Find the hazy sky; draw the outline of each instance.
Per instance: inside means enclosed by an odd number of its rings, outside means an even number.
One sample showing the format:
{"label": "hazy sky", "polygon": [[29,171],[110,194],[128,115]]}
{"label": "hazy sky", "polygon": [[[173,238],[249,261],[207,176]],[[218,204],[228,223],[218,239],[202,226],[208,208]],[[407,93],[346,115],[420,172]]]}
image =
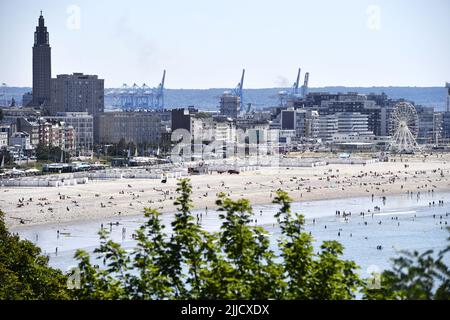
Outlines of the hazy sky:
{"label": "hazy sky", "polygon": [[120,86],[124,83],[146,83],[153,87],[159,83],[163,69],[167,69],[166,88],[233,88],[239,81],[242,68],[246,69],[245,87],[252,88],[291,86],[295,79],[298,66],[310,73],[310,86],[344,85],[349,86],[441,86],[450,79],[450,0],[343,0],[339,1],[261,0],[175,0],[153,1],[124,0],[120,1],[80,0],[61,1],[51,0],[28,1],[22,0],[0,0],[0,83],[4,82],[11,86],[31,86],[33,34],[41,8],[49,31],[52,50],[52,76],[63,73],[81,72],[98,75],[105,80],[105,87]]}

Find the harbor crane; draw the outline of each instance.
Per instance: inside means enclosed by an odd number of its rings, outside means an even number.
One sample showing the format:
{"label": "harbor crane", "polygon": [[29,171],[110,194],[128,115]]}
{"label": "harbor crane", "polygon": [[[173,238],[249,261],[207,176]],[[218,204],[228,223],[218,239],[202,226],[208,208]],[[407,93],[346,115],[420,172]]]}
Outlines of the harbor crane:
{"label": "harbor crane", "polygon": [[243,69],[242,72],[241,81],[239,82],[234,90],[234,93],[235,95],[240,97],[240,109],[243,110],[244,110],[243,95],[243,86],[245,73],[245,69]]}
{"label": "harbor crane", "polygon": [[156,104],[157,108],[163,109],[164,107],[164,86],[165,80],[166,70],[163,71],[163,76],[161,82],[158,86],[156,96]]}
{"label": "harbor crane", "polygon": [[119,89],[112,90],[106,93],[107,96],[111,97],[113,101],[112,105],[115,107],[119,107],[123,109],[154,109],[159,110],[164,109],[164,90],[166,70],[164,70],[161,82],[159,84],[156,88],[152,88],[145,84],[139,86],[135,83],[131,87],[125,84]]}
{"label": "harbor crane", "polygon": [[301,68],[298,68],[298,72],[297,76],[296,81],[293,86],[293,95],[297,95],[298,93],[299,84],[301,72]]}
{"label": "harbor crane", "polygon": [[302,87],[302,97],[305,98],[306,98],[306,96],[308,92],[309,73],[310,72],[306,72],[305,74],[304,83]]}
{"label": "harbor crane", "polygon": [[301,88],[301,93],[300,95],[299,91],[301,72],[301,68],[298,68],[298,71],[296,80],[293,85],[290,93],[288,90],[283,90],[278,92],[279,104],[281,106],[285,106],[290,102],[298,100],[306,97],[308,90],[309,72],[305,73],[305,78],[303,86]]}

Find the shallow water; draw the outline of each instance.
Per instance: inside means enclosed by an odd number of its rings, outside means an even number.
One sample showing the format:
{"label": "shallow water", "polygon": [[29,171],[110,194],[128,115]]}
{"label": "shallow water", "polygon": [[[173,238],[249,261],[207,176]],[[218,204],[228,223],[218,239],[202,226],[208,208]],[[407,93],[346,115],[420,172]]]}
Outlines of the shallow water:
{"label": "shallow water", "polygon": [[[315,244],[316,249],[325,240],[337,240],[345,246],[344,257],[355,261],[361,268],[361,274],[367,277],[368,271],[383,270],[390,266],[389,260],[397,255],[399,250],[413,250],[424,251],[430,249],[438,251],[446,247],[450,233],[445,228],[450,225],[450,193],[436,193],[422,194],[418,199],[416,193],[411,197],[407,195],[388,196],[385,202],[379,197],[375,197],[372,202],[371,197],[301,202],[292,204],[292,209],[305,215],[306,221],[305,229],[317,240]],[[50,258],[50,265],[65,271],[76,264],[73,256],[76,249],[81,248],[91,253],[99,243],[98,231],[101,225],[111,230],[111,236],[114,241],[121,243],[124,248],[129,249],[134,247],[135,242],[132,238],[133,231],[146,219],[141,215],[61,224],[24,227],[15,231],[22,237],[36,243]],[[273,216],[277,209],[275,205],[253,206],[255,224],[263,226],[270,234],[273,249],[276,250],[276,240],[280,233]],[[194,218],[198,214],[203,227],[211,232],[219,229],[220,223],[217,212],[210,210],[206,211],[193,211]],[[347,220],[334,214],[337,210],[353,213]],[[169,226],[174,214],[165,214],[161,216],[164,224]],[[381,207],[380,211],[374,212],[374,206]],[[439,207],[438,200],[444,200],[444,204]],[[434,201],[436,205],[430,207],[429,203]],[[365,212],[365,217],[360,216],[360,212]],[[377,250],[378,245],[382,245],[382,250]],[[120,224],[110,226],[110,222]]]}

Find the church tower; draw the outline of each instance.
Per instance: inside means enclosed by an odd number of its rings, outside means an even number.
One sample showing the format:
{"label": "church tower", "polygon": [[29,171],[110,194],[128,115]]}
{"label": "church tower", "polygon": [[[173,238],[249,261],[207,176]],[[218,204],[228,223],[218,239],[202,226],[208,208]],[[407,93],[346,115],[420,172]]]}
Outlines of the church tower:
{"label": "church tower", "polygon": [[33,100],[32,105],[35,106],[48,105],[50,102],[51,69],[51,48],[49,44],[49,34],[45,25],[44,18],[41,10],[41,16],[40,14],[38,25],[34,34],[33,59]]}

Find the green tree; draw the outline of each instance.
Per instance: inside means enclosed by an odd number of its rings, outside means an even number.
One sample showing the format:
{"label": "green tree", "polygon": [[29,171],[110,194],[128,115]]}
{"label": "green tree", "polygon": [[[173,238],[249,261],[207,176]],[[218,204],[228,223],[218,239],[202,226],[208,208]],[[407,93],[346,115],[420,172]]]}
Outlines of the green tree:
{"label": "green tree", "polygon": [[[11,154],[6,148],[2,148],[1,150],[0,148],[0,165],[3,160],[5,166],[11,166],[14,164],[14,160]],[[0,171],[2,168],[0,167]]]}
{"label": "green tree", "polygon": [[110,156],[115,156],[124,157],[128,155],[128,149],[129,145],[124,138],[121,138],[120,141],[109,146],[107,150],[107,155]]}
{"label": "green tree", "polygon": [[106,229],[99,230],[100,244],[94,251],[97,262],[92,262],[90,255],[79,249],[75,255],[79,267],[80,287],[69,291],[66,286],[67,276],[48,266],[48,258],[40,255],[40,249],[28,241],[22,240],[7,231],[0,211],[0,299],[255,299],[353,299],[358,290],[362,291],[364,299],[450,299],[450,271],[443,258],[450,250],[450,246],[435,255],[430,251],[421,254],[405,252],[401,257],[394,259],[394,268],[381,274],[381,288],[373,289],[360,279],[357,274],[358,267],[354,262],[342,259],[343,246],[335,241],[324,241],[316,253],[313,244],[313,238],[303,230],[305,217],[291,211],[291,200],[286,192],[278,190],[274,203],[281,206],[275,216],[281,230],[281,236],[277,241],[278,249],[275,253],[271,248],[267,232],[254,224],[254,216],[249,201],[245,199],[233,200],[220,193],[217,202],[220,212],[221,228],[216,232],[208,232],[201,228],[199,220],[192,215],[192,188],[188,179],[183,179],[178,183],[177,212],[168,232],[162,223],[159,212],[153,209],[145,209],[146,222],[139,227],[135,234],[137,245],[133,250],[127,251],[111,240]]}
{"label": "green tree", "polygon": [[133,142],[129,142],[127,145],[127,154],[129,149],[129,151],[131,156],[134,156],[137,149],[137,147],[135,143]]}
{"label": "green tree", "polygon": [[178,184],[177,190],[179,194],[175,202],[178,208],[171,226],[171,232],[165,232],[158,211],[146,209],[146,222],[136,232],[137,246],[132,252],[127,252],[118,244],[108,239],[106,230],[100,230],[101,245],[94,251],[101,263],[93,265],[87,252],[79,250],[76,255],[81,273],[81,288],[75,293],[79,299],[313,299],[354,299],[354,292],[361,283],[356,273],[357,266],[351,261],[340,260],[344,248],[336,242],[324,242],[319,253],[315,254],[312,248],[312,238],[301,230],[305,219],[300,215],[292,215],[290,211],[290,200],[285,192],[279,191],[275,202],[281,204],[281,209],[277,215],[284,238],[279,241],[280,256],[271,250],[268,234],[263,228],[253,225],[254,217],[249,201],[245,199],[234,201],[220,193],[217,203],[222,223],[220,230],[213,233],[203,230],[191,212],[192,206],[191,197],[192,189],[188,179],[182,179]]}
{"label": "green tree", "polygon": [[63,274],[60,270],[54,269],[48,266],[48,257],[42,256],[40,249],[27,240],[22,240],[16,235],[10,234],[6,228],[4,221],[4,213],[0,211],[0,300],[19,300],[23,299],[30,300],[69,299],[72,297],[71,292],[67,287],[67,276]]}
{"label": "green tree", "polygon": [[61,160],[61,154],[65,163],[70,162],[71,157],[69,152],[64,151],[60,148],[59,147],[50,145],[50,146],[40,143],[36,148],[36,156],[37,160],[43,161],[47,161],[60,162]]}
{"label": "green tree", "polygon": [[445,264],[444,260],[450,249],[450,244],[445,250],[439,251],[436,256],[433,250],[429,250],[422,253],[415,251],[411,252],[403,251],[400,256],[393,259],[393,266],[392,270],[387,270],[382,273],[380,279],[380,284],[381,288],[372,289],[370,286],[364,287],[364,299],[370,299],[383,300],[387,299],[404,300],[450,300],[450,268]]}
{"label": "green tree", "polygon": [[282,265],[285,273],[287,285],[286,293],[284,298],[289,299],[352,299],[362,283],[356,272],[358,267],[353,261],[341,260],[340,257],[343,253],[343,246],[339,243],[335,241],[324,241],[318,254],[314,254],[313,242],[312,236],[303,231],[304,217],[298,213],[292,214],[290,204],[292,200],[285,191],[279,190],[273,202],[281,205],[279,212],[275,215],[282,231],[282,235],[278,242],[283,260]]}
{"label": "green tree", "polygon": [[234,283],[230,281],[228,291],[229,298],[238,299],[261,299],[278,298],[282,297],[283,287],[283,282],[279,281],[282,274],[282,270],[279,264],[274,263],[275,256],[274,252],[269,249],[269,241],[267,232],[261,227],[257,226],[251,226],[253,213],[251,206],[247,199],[241,199],[234,201],[227,197],[222,193],[216,203],[219,207],[219,210],[226,213],[218,215],[222,221],[220,236],[219,238],[222,249],[226,255],[225,261],[229,262],[231,267],[229,274],[229,280],[238,280]]}

